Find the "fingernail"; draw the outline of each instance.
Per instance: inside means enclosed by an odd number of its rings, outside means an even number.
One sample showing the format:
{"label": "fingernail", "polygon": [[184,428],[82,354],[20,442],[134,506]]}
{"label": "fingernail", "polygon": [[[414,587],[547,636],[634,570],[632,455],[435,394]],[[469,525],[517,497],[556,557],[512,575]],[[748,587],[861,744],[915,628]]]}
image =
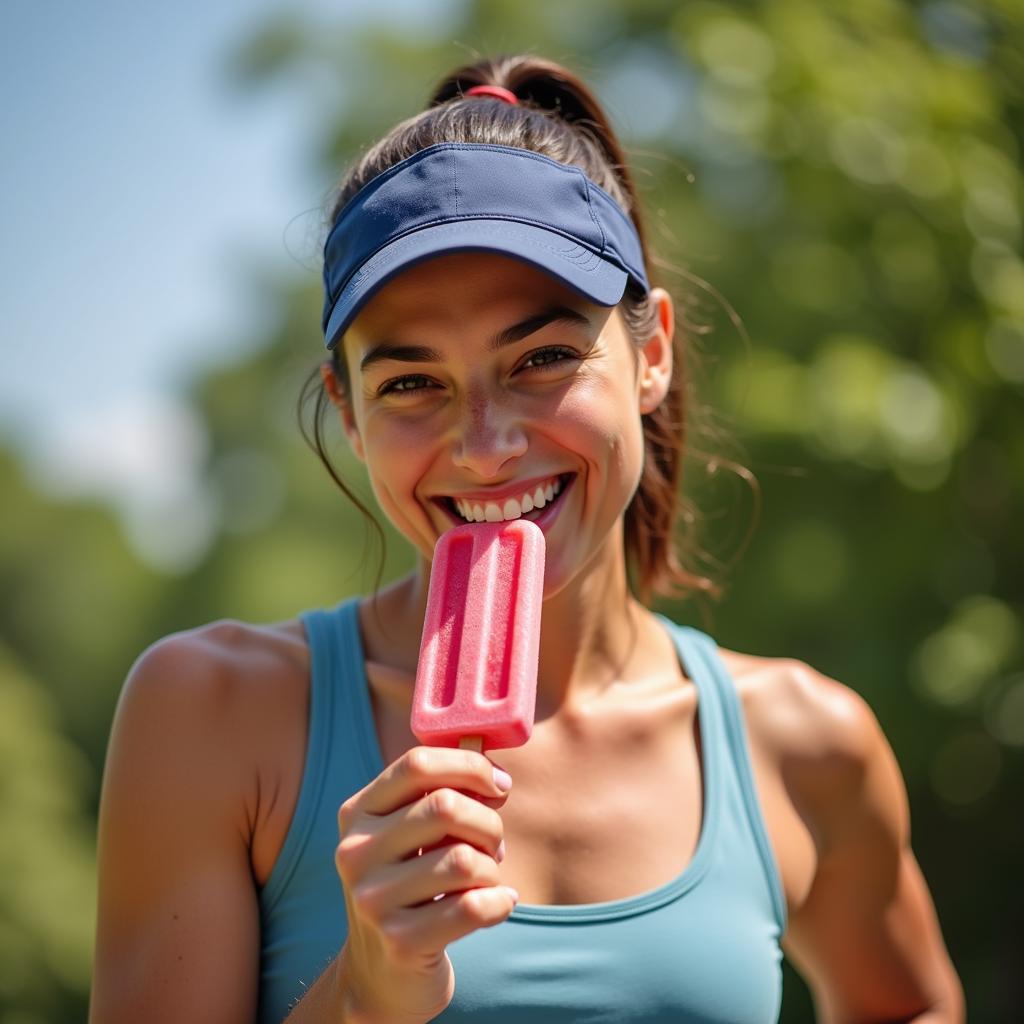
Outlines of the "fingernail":
{"label": "fingernail", "polygon": [[493,770],[493,776],[495,784],[502,792],[507,792],[511,789],[512,783],[512,778],[508,773],[494,765]]}
{"label": "fingernail", "polygon": [[509,894],[512,898],[515,904],[518,904],[520,897],[518,891],[511,887],[506,887]]}
{"label": "fingernail", "polygon": [[506,845],[504,840],[501,840],[496,853],[496,860],[499,864],[505,859],[506,853]]}

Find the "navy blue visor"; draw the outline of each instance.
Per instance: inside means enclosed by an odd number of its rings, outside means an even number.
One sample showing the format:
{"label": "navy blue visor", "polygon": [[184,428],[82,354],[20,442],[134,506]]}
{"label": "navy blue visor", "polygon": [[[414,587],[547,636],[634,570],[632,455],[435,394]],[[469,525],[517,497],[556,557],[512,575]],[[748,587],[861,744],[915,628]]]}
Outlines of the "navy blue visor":
{"label": "navy blue visor", "polygon": [[322,323],[327,349],[334,348],[363,305],[388,280],[411,265],[437,255],[459,251],[488,251],[516,257],[552,274],[599,305],[614,306],[620,301],[631,279],[644,295],[649,289],[639,237],[631,220],[609,194],[588,178],[581,169],[520,148],[481,144],[441,143],[420,151],[365,184],[342,209],[325,242],[323,271],[325,298]]}

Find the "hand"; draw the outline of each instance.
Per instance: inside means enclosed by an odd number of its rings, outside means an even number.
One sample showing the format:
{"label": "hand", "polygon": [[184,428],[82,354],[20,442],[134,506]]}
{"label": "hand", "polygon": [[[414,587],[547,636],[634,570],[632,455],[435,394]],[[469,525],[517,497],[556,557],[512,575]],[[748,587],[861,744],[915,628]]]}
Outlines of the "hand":
{"label": "hand", "polygon": [[496,808],[503,805],[508,795],[496,784],[494,766],[483,754],[468,750],[421,746],[410,749],[340,808],[336,866],[343,885],[350,934],[340,956],[342,971],[355,1008],[370,1018],[414,1024],[431,1020],[448,1006],[454,994],[454,972],[445,946],[471,932],[503,922],[515,908],[514,892],[498,883],[498,864],[504,829]]}

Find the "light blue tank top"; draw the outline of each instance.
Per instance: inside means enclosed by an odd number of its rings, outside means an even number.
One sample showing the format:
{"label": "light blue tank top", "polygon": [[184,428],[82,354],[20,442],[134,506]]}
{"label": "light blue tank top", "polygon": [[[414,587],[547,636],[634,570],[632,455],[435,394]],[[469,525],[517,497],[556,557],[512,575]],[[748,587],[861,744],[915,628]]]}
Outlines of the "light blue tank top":
{"label": "light blue tank top", "polygon": [[[782,986],[780,941],[786,926],[786,910],[776,866],[755,792],[740,703],[713,640],[702,632],[660,617],[674,638],[684,670],[696,685],[704,783],[702,826],[695,854],[682,873],[661,887],[630,898],[581,905],[519,905],[504,923],[471,934],[447,947],[457,979],[454,1000],[437,1022],[488,1024],[662,1024],[773,1024],[778,1020]],[[344,901],[334,862],[339,805],[385,769],[373,719],[357,617],[356,599],[301,614],[311,649],[310,715],[306,762],[296,810],[278,860],[260,896],[261,931],[260,1024],[279,1023],[342,947],[348,932]]]}

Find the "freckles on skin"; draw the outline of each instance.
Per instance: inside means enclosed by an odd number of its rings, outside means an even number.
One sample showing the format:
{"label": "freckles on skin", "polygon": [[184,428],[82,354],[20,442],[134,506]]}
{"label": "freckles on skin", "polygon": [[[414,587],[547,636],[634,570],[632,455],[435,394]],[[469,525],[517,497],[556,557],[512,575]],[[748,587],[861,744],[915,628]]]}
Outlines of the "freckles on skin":
{"label": "freckles on skin", "polygon": [[497,435],[489,414],[492,400],[485,387],[472,384],[466,390],[465,405],[468,415],[468,420],[470,427],[469,435],[474,445],[486,446],[494,442]]}

